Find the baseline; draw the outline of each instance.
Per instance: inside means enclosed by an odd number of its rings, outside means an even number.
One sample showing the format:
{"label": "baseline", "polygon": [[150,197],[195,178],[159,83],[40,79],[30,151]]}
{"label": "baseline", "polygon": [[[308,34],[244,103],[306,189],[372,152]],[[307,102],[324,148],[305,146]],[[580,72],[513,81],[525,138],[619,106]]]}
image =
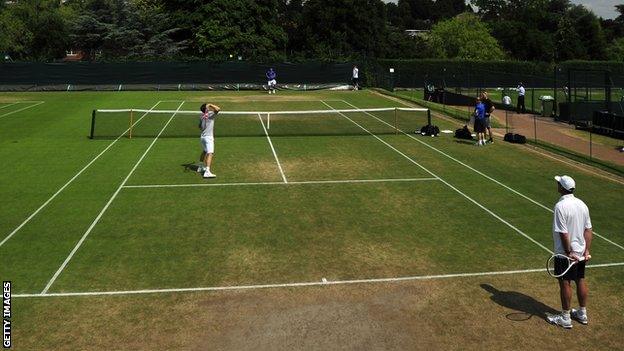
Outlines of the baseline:
{"label": "baseline", "polygon": [[[93,296],[128,295],[165,293],[191,292],[214,291],[245,290],[265,289],[272,288],[303,287],[337,285],[383,283],[393,283],[406,281],[429,280],[435,280],[484,276],[491,276],[545,272],[545,268],[537,268],[533,269],[482,272],[474,272],[447,274],[414,276],[362,279],[329,281],[324,278],[319,281],[290,283],[283,283],[251,285],[208,287],[155,289],[112,291],[75,292],[55,293],[23,294],[14,294],[13,298],[54,297],[70,297]],[[624,266],[624,262],[616,262],[603,264],[587,265],[586,268],[603,268]]]}

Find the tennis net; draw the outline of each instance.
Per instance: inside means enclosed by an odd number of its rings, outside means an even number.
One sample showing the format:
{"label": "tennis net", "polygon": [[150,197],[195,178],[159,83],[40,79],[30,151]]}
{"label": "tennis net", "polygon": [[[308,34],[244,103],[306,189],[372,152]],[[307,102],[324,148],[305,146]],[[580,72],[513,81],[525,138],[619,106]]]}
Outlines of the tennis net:
{"label": "tennis net", "polygon": [[[215,123],[215,135],[220,137],[225,136],[269,136],[344,135],[395,134],[404,131],[420,130],[423,125],[431,124],[431,115],[429,109],[419,108],[372,108],[370,109],[354,109],[299,111],[221,111],[217,116]],[[162,131],[159,137],[196,137],[200,135],[199,124],[201,113],[197,111],[153,110],[136,109],[117,109],[113,110],[93,110],[90,137],[94,138],[141,137],[154,137]]]}

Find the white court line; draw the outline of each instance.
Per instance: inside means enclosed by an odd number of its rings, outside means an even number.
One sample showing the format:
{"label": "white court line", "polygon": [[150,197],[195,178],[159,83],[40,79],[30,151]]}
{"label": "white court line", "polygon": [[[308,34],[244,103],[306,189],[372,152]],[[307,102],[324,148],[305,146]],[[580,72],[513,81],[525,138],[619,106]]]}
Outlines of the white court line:
{"label": "white court line", "polygon": [[[134,290],[110,291],[73,292],[38,294],[17,294],[11,295],[15,298],[50,297],[68,297],[91,296],[129,295],[146,294],[168,293],[191,292],[214,291],[251,290],[275,288],[302,287],[336,285],[359,284],[384,283],[393,283],[406,281],[431,280],[485,276],[491,276],[546,272],[546,268],[536,268],[534,269],[480,272],[431,275],[379,278],[348,280],[302,282],[292,283],[283,283],[251,285],[209,287],[181,288],[152,289]],[[618,262],[616,263],[611,263],[591,265],[587,265],[586,268],[603,268],[620,266],[624,266],[624,262]]]}
{"label": "white court line", "polygon": [[[96,161],[108,150],[124,135],[128,132],[128,130],[141,121],[148,113],[145,113],[125,131],[121,134],[113,141],[103,150],[88,163],[77,173],[70,179],[60,188],[47,200],[25,220],[8,235],[0,242],[0,248],[7,241],[24,226],[52,201],[68,186],[77,178],[89,167]],[[161,101],[159,101],[149,109],[151,110],[161,103]]]}
{"label": "white court line", "polygon": [[3,109],[17,104],[20,102],[12,102],[14,103],[10,103],[4,106],[0,106],[0,109]]}
{"label": "white court line", "polygon": [[[148,147],[114,193],[83,235],[63,263],[55,273],[43,290],[42,294],[46,293],[67,265],[73,256],[77,251],[111,204],[117,196],[125,184],[134,172],[169,124],[176,114],[174,113]],[[178,111],[184,103],[183,101],[178,107]]]}
{"label": "white court line", "polygon": [[0,115],[0,118],[16,113],[20,112],[27,109],[32,108],[44,103],[44,101],[39,101],[41,102],[34,103],[34,104],[17,110],[6,113],[2,115]]}
{"label": "white court line", "polygon": [[274,147],[270,138],[267,130],[264,124],[260,113],[258,113],[258,117],[262,126],[275,159],[284,183],[288,183],[287,179],[284,172],[277,155]]}
{"label": "white court line", "polygon": [[126,185],[122,188],[165,188],[188,187],[217,187],[240,186],[250,186],[273,185],[296,185],[319,184],[333,184],[356,183],[372,183],[395,182],[433,181],[440,179],[436,178],[387,178],[385,179],[357,179],[335,180],[324,180],[302,181],[276,182],[254,182],[232,183],[201,183],[179,184],[157,184],[135,185]]}
{"label": "white court line", "polygon": [[[552,209],[521,193],[497,180],[472,167],[448,154],[423,141],[404,131],[399,129],[400,132],[405,135],[454,161],[493,182],[522,197],[527,200],[544,209],[552,213],[555,213]],[[623,250],[624,250],[624,246],[617,243],[595,232],[593,232],[596,236],[602,239]],[[364,112],[381,122],[387,125],[392,126],[369,112]],[[353,107],[354,108],[358,108],[358,107],[348,102],[343,100],[344,103]],[[410,106],[405,104],[403,105]]]}
{"label": "white court line", "polygon": [[[338,113],[381,142],[413,163],[433,176],[458,193],[497,219],[521,235],[528,239],[541,248],[552,255],[552,251],[505,220],[466,194],[432,172],[396,148],[362,126],[347,116],[341,113]],[[323,101],[322,102],[330,108],[334,109],[328,104]]]}

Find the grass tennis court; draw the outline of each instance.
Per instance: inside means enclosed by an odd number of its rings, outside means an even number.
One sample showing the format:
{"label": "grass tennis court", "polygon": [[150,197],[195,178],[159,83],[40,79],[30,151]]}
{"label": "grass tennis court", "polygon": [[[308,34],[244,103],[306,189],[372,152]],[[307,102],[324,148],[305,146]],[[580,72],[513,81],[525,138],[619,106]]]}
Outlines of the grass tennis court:
{"label": "grass tennis court", "polygon": [[[552,246],[551,209],[558,197],[553,175],[566,173],[577,179],[578,195],[589,205],[596,234],[592,247],[593,268],[588,270],[594,324],[573,329],[580,345],[600,349],[618,349],[624,332],[622,293],[624,286],[624,223],[622,212],[624,181],[499,140],[483,149],[454,139],[450,133],[433,138],[412,134],[427,121],[422,112],[401,115],[401,133],[384,133],[395,116],[385,112],[356,112],[328,114],[320,122],[276,116],[265,134],[263,116],[219,116],[216,125],[215,180],[204,180],[189,165],[197,162],[200,150],[198,137],[175,136],[176,115],[148,113],[137,124],[145,123],[142,136],[88,139],[92,109],[197,110],[202,102],[218,103],[224,111],[281,111],[409,107],[373,92],[324,91],[320,92],[281,92],[271,96],[253,92],[141,92],[3,93],[0,97],[0,158],[4,159],[1,178],[0,275],[13,283],[15,349],[115,347],[112,340],[130,348],[244,348],[259,344],[263,348],[331,348],[344,342],[357,347],[357,335],[370,335],[368,347],[402,348],[419,339],[423,348],[475,349],[475,342],[494,348],[531,348],[562,337],[564,331],[548,325],[536,314],[559,307],[557,284],[542,271]],[[291,344],[290,337],[307,329],[289,322],[302,319],[313,325],[333,326],[348,336],[329,330],[325,335],[312,335],[302,344]],[[454,130],[457,123],[436,117],[432,122],[442,129]],[[262,324],[284,332],[267,340]],[[525,321],[511,320],[513,312],[530,315]],[[410,332],[398,339],[394,335],[401,326]],[[167,314],[180,316],[170,325]],[[369,317],[373,326],[358,325]],[[236,133],[238,127],[253,132]]]}

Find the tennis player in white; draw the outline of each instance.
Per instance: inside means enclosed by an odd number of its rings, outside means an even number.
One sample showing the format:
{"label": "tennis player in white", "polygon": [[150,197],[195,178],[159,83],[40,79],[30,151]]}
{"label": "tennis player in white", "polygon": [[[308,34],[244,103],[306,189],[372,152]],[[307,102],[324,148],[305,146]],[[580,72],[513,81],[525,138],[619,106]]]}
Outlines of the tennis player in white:
{"label": "tennis player in white", "polygon": [[[565,255],[574,260],[583,257],[583,261],[577,263],[562,277],[558,278],[562,308],[562,313],[546,317],[548,322],[568,329],[572,327],[571,319],[575,319],[582,324],[588,324],[586,306],[588,295],[588,288],[584,278],[585,272],[585,264],[590,257],[590,248],[593,235],[591,222],[588,208],[584,202],[573,195],[576,186],[574,181],[570,176],[555,176],[558,186],[558,192],[562,195],[554,208],[553,231],[554,249],[555,253]],[[570,309],[572,296],[572,280],[576,283],[577,296],[580,306],[578,310]],[[555,273],[558,269],[557,260],[555,262]],[[567,262],[563,262],[559,264],[567,266]],[[565,269],[560,268],[562,273]]]}
{"label": "tennis player in white", "polygon": [[200,141],[203,149],[200,159],[201,164],[196,171],[203,172],[203,178],[216,178],[216,175],[212,173],[210,169],[214,153],[214,121],[220,109],[217,105],[209,104],[202,104],[200,109],[202,113],[200,117],[199,128],[201,131]]}
{"label": "tennis player in white", "polygon": [[353,67],[352,76],[352,80],[353,90],[358,90],[359,88],[359,70],[357,66],[355,66]]}

